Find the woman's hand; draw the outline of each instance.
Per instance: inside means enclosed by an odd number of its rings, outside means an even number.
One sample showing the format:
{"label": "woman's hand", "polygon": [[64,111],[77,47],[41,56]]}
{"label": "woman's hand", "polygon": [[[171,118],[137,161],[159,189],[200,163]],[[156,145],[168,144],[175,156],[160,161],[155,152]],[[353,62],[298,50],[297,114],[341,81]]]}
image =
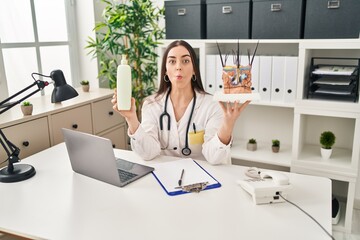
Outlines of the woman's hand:
{"label": "woman's hand", "polygon": [[229,102],[225,102],[227,103],[220,102],[220,104],[224,114],[224,121],[228,124],[235,124],[235,123],[237,119],[240,115],[241,113],[247,106],[250,102],[249,100],[242,104],[240,104],[237,100],[233,105]]}
{"label": "woman's hand", "polygon": [[113,96],[111,100],[111,102],[113,105],[113,109],[117,112],[122,116],[124,117],[128,124],[129,128],[131,134],[134,134],[139,126],[140,124],[136,113],[136,109],[135,98],[132,97],[131,100],[131,106],[130,110],[119,110],[117,106],[117,93],[116,88]]}
{"label": "woman's hand", "polygon": [[234,104],[229,103],[231,102],[225,102],[227,103],[220,102],[220,104],[224,114],[224,121],[218,132],[218,136],[221,142],[225,144],[229,144],[231,139],[233,129],[235,125],[236,121],[239,117],[242,111],[247,107],[250,102],[249,100],[242,104],[241,104],[237,101],[236,100]]}

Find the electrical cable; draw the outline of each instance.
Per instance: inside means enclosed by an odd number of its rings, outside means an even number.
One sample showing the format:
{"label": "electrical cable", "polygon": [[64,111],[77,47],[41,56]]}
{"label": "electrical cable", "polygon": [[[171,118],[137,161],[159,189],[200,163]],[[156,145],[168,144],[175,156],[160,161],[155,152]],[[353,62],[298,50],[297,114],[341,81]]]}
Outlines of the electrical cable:
{"label": "electrical cable", "polygon": [[331,239],[335,240],[335,238],[320,224],[317,220],[304,210],[300,207],[294,203],[290,201],[285,198],[279,193],[276,195],[278,195],[287,202],[291,204],[296,207],[304,213],[309,217],[322,228],[325,232]]}
{"label": "electrical cable", "polygon": [[[309,217],[322,228],[325,232],[331,239],[335,240],[335,238],[320,224],[317,220],[304,210],[300,207],[294,203],[289,200],[288,200],[285,198],[278,192],[277,195],[278,195],[287,202],[291,204],[299,209]],[[260,173],[261,175],[261,170],[255,167],[249,167],[245,173],[245,175],[251,178],[261,178]]]}
{"label": "electrical cable", "polygon": [[260,169],[259,169],[255,167],[251,167],[246,170],[248,171],[245,171],[245,175],[251,178],[260,178],[260,173],[261,173]]}

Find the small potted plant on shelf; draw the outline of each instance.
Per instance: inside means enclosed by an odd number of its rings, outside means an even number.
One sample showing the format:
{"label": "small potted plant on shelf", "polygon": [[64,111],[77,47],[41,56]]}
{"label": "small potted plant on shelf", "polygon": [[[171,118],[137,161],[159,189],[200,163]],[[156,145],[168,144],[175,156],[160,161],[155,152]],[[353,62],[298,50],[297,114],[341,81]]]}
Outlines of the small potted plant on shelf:
{"label": "small potted plant on shelf", "polygon": [[252,138],[250,139],[249,140],[247,144],[247,150],[252,151],[258,150],[257,149],[257,144],[256,139]]}
{"label": "small potted plant on shelf", "polygon": [[332,146],[334,145],[336,137],[335,136],[333,132],[329,131],[325,131],[321,133],[320,137],[321,151],[321,155],[323,159],[329,159],[332,153]]}
{"label": "small potted plant on shelf", "polygon": [[280,149],[280,141],[277,139],[273,139],[272,142],[272,150],[274,153],[278,153]]}
{"label": "small potted plant on shelf", "polygon": [[32,115],[33,109],[33,105],[28,101],[24,101],[21,106],[21,109],[24,116],[31,115]]}
{"label": "small potted plant on shelf", "polygon": [[83,86],[82,87],[83,92],[89,92],[90,84],[89,86],[89,81],[85,80],[83,80],[79,83]]}

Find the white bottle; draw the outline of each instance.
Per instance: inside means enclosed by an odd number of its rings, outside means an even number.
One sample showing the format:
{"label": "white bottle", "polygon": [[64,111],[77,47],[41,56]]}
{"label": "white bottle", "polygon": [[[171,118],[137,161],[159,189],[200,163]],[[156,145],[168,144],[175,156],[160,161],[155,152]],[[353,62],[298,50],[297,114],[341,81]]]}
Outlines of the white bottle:
{"label": "white bottle", "polygon": [[128,64],[127,62],[126,55],[122,55],[121,66],[120,64],[117,68],[117,105],[119,110],[130,110],[131,106],[132,89],[131,72],[131,68]]}

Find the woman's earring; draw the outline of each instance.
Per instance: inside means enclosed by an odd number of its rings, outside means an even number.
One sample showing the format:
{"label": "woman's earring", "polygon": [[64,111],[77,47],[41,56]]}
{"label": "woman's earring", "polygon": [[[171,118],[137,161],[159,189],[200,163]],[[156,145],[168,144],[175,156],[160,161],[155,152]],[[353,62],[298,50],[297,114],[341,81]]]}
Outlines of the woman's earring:
{"label": "woman's earring", "polygon": [[191,79],[193,82],[196,82],[197,78],[196,80],[196,75],[194,74]]}
{"label": "woman's earring", "polygon": [[170,81],[167,75],[164,75],[164,78],[163,78],[165,82],[169,82]]}

